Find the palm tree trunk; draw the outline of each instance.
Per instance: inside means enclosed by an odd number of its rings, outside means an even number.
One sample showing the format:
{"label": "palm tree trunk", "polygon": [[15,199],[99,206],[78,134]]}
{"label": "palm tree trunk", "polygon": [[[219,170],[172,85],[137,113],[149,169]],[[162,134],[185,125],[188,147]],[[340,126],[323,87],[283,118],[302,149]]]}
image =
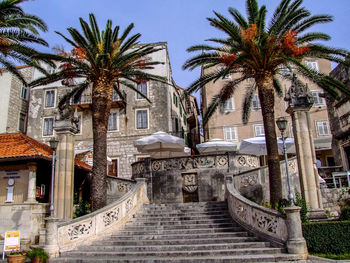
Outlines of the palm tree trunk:
{"label": "palm tree trunk", "polygon": [[93,133],[93,158],[92,181],[91,193],[92,199],[92,212],[105,206],[107,202],[107,135],[108,119],[111,107],[112,99],[112,86],[103,77],[93,86],[92,97],[92,111]]}
{"label": "palm tree trunk", "polygon": [[270,202],[273,206],[281,200],[282,196],[282,187],[280,167],[280,163],[278,150],[277,139],[275,127],[274,104],[275,101],[273,85],[273,79],[267,79],[258,83],[258,89],[262,112],[265,134],[266,145],[267,149],[268,161],[269,176],[270,198]]}

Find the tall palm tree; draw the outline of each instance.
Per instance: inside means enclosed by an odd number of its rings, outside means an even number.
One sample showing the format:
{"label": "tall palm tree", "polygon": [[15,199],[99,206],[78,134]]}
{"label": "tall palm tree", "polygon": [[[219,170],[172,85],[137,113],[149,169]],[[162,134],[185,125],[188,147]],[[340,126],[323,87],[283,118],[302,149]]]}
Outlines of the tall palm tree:
{"label": "tall palm tree", "polygon": [[137,40],[142,36],[138,33],[128,38],[128,35],[134,26],[132,23],[120,35],[119,26],[112,28],[112,21],[108,19],[105,29],[101,32],[98,26],[94,14],[89,14],[89,24],[80,17],[80,23],[82,30],[82,34],[76,28],[68,28],[71,39],[58,32],[73,48],[70,53],[54,55],[55,54],[42,54],[36,57],[41,59],[54,61],[61,64],[57,72],[33,81],[30,86],[37,86],[55,82],[61,80],[63,84],[72,87],[71,92],[67,93],[61,100],[58,107],[62,107],[69,102],[71,97],[77,101],[85,90],[92,87],[92,104],[93,142],[93,155],[94,153],[92,176],[92,209],[95,210],[105,206],[106,202],[107,156],[107,136],[108,118],[111,110],[113,90],[123,99],[125,99],[119,89],[122,85],[133,90],[147,99],[144,95],[137,90],[135,84],[146,80],[165,81],[162,77],[147,73],[143,70],[151,69],[159,62],[151,61],[147,56],[161,49],[149,44],[138,44]]}
{"label": "tall palm tree", "polygon": [[28,45],[34,43],[48,46],[46,41],[39,37],[39,30],[43,31],[47,31],[47,27],[44,21],[34,15],[26,14],[19,5],[26,0],[2,0],[0,3],[0,64],[9,71],[20,79],[24,84],[26,82],[23,77],[16,68],[16,63],[24,63],[28,65],[33,66],[41,70],[37,63],[32,59],[32,55],[37,53],[37,51]]}
{"label": "tall palm tree", "polygon": [[[328,47],[314,42],[321,40],[329,40],[331,36],[318,32],[308,32],[309,28],[318,23],[324,23],[332,21],[332,17],[328,15],[311,15],[310,11],[301,6],[303,0],[282,0],[276,9],[268,25],[265,23],[267,10],[264,5],[259,8],[257,0],[246,0],[247,19],[235,8],[229,8],[231,19],[214,11],[215,17],[208,19],[213,27],[223,32],[226,36],[222,38],[212,38],[208,40],[220,45],[196,45],[189,48],[189,52],[202,52],[184,63],[184,69],[192,70],[201,66],[205,69],[212,68],[218,65],[224,66],[222,71],[209,71],[205,73],[188,87],[187,92],[191,93],[199,90],[206,84],[219,79],[229,74],[234,74],[234,79],[223,86],[218,94],[214,96],[203,119],[205,124],[219,106],[223,105],[227,99],[233,96],[236,88],[247,88],[240,83],[248,79],[253,79],[255,83],[246,89],[246,97],[244,105],[249,105],[253,94],[257,90],[261,105],[267,148],[270,185],[270,200],[273,205],[280,200],[282,196],[278,149],[276,139],[274,108],[275,93],[281,93],[282,89],[277,77],[283,75],[285,68],[292,70],[316,83],[332,96],[337,97],[341,91],[350,96],[350,91],[340,82],[326,75],[309,68],[302,63],[305,58],[320,58],[345,64],[344,58],[349,53],[345,50]],[[247,122],[246,116],[243,122]]]}

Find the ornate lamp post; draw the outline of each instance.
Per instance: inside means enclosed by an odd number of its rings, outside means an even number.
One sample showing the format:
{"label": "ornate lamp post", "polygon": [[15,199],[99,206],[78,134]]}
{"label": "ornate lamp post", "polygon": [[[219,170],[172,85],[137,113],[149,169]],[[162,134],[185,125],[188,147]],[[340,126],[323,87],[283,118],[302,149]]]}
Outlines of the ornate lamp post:
{"label": "ornate lamp post", "polygon": [[288,163],[288,159],[286,150],[286,146],[285,142],[286,138],[284,135],[284,133],[287,127],[288,123],[287,119],[283,117],[280,117],[276,122],[277,125],[281,133],[283,144],[283,150],[285,158],[286,171],[288,186],[288,198],[292,205],[294,200],[293,194],[291,191],[291,185],[289,172]]}
{"label": "ornate lamp post", "polygon": [[51,149],[53,150],[52,161],[52,166],[51,183],[51,193],[50,210],[50,216],[53,217],[54,215],[54,187],[55,171],[56,153],[56,151],[58,144],[59,141],[53,137],[54,138],[51,138],[49,142],[50,144]]}

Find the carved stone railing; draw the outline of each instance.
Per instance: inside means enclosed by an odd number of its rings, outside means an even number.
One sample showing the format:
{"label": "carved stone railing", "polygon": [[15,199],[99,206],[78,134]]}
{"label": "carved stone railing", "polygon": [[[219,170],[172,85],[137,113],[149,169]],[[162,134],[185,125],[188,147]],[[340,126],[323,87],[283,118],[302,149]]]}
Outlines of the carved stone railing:
{"label": "carved stone railing", "polygon": [[[249,196],[258,202],[263,201],[269,201],[269,179],[268,168],[267,166],[263,166],[238,173],[233,175],[233,185],[239,192],[245,196]],[[295,197],[295,191],[298,191],[300,194],[300,187],[299,182],[297,161],[296,156],[292,158],[288,159],[288,167],[292,185],[293,186],[291,190]],[[285,161],[281,161],[280,164],[281,169],[282,185],[282,196],[287,199],[288,196],[287,179],[285,167]],[[253,192],[260,188],[260,194],[259,198],[252,196]]]}
{"label": "carved stone railing", "polygon": [[243,197],[235,188],[232,183],[232,177],[226,177],[226,199],[228,203],[229,213],[234,220],[245,229],[253,233],[264,240],[267,240],[271,242],[276,246],[287,247],[289,253],[302,255],[302,259],[307,256],[307,252],[306,243],[302,235],[300,218],[299,213],[301,208],[295,207],[285,208],[286,215],[274,210],[263,207]]}
{"label": "carved stone railing", "polygon": [[[203,155],[189,156],[170,158],[155,159],[151,159],[150,168],[149,167],[150,172],[155,172],[174,169],[177,170],[206,169],[229,169],[230,166],[233,166],[237,168],[252,168],[259,167],[259,161],[258,157],[249,155],[233,155],[229,156],[228,154],[217,154],[215,155]],[[146,172],[147,168],[146,165],[146,161],[140,161],[132,164],[132,173],[133,177],[137,176]]]}
{"label": "carved stone railing", "polygon": [[120,178],[112,176],[108,176],[107,179],[107,202],[108,204],[119,199],[120,198],[129,191],[130,191],[132,187],[136,184],[136,181],[128,179]]}
{"label": "carved stone railing", "polygon": [[145,203],[149,202],[147,195],[146,184],[144,179],[138,179],[136,185],[132,187],[132,189],[119,200],[107,206],[92,213],[67,222],[60,222],[60,220],[56,218],[47,218],[47,229],[45,249],[52,257],[57,257],[60,252],[72,250],[78,245],[85,244],[90,242],[95,239],[102,238],[107,234],[118,229],[125,224],[138,209]]}

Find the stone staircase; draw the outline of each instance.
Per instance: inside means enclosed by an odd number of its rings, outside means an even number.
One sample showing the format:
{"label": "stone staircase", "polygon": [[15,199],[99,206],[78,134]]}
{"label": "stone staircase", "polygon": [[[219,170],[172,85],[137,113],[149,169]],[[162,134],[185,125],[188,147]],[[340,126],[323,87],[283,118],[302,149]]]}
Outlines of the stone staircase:
{"label": "stone staircase", "polygon": [[296,255],[286,254],[284,249],[272,247],[269,242],[264,242],[246,232],[231,219],[225,202],[207,202],[203,203],[169,204],[158,205],[154,204],[145,205],[123,229],[88,246],[81,246],[78,250],[62,253],[60,258],[49,261],[70,263],[77,262],[182,262],[279,262],[299,260]]}

